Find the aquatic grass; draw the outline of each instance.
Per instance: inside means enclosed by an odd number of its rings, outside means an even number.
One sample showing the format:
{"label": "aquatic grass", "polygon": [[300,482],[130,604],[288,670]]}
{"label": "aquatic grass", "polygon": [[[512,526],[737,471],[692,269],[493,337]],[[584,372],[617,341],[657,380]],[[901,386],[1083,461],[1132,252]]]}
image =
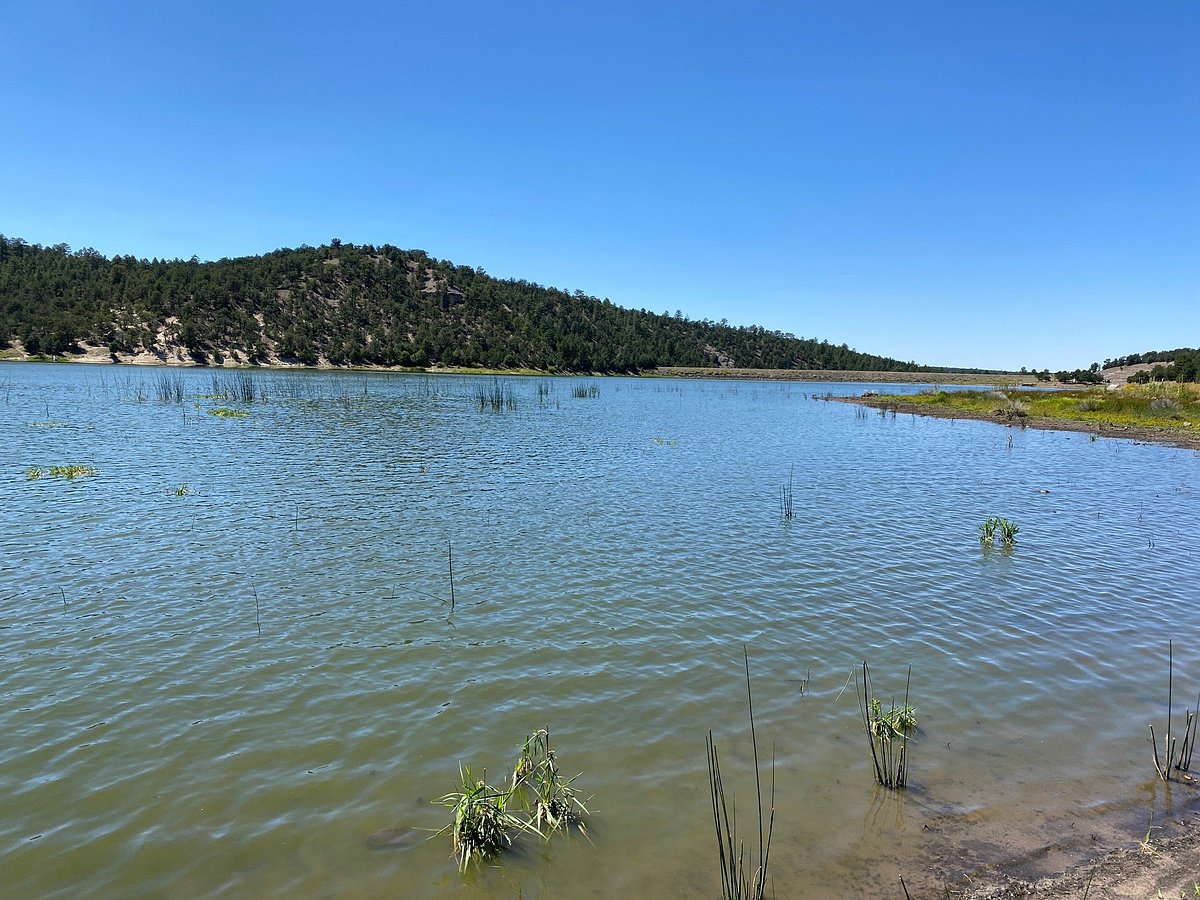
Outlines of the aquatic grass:
{"label": "aquatic grass", "polygon": [[174,488],[172,492],[175,497],[185,497],[195,492],[190,488],[188,484],[184,483]]}
{"label": "aquatic grass", "polygon": [[81,477],[95,476],[99,473],[95,466],[74,464],[72,465],[56,465],[45,468],[33,465],[26,470],[26,479],[31,480],[36,480],[46,477],[62,478],[70,480]]}
{"label": "aquatic grass", "polygon": [[219,407],[208,410],[208,414],[214,416],[224,418],[244,418],[249,416],[249,412],[242,410],[225,407]]}
{"label": "aquatic grass", "polygon": [[1003,548],[1010,549],[1015,545],[1015,537],[1020,530],[1017,524],[1001,517],[989,517],[979,526],[981,543],[986,547],[990,547],[994,545],[997,535]]}
{"label": "aquatic grass", "polygon": [[794,465],[789,473],[789,479],[786,485],[781,486],[780,491],[780,510],[781,518],[785,521],[790,521],[794,518],[793,495],[793,487]]}
{"label": "aquatic grass", "polygon": [[758,830],[758,852],[757,865],[751,870],[753,859],[747,860],[744,843],[737,838],[736,823],[736,807],[732,811],[727,803],[717,748],[711,729],[707,734],[706,744],[711,806],[718,848],[722,900],[761,900],[765,895],[769,857],[775,814],[775,761],[772,755],[771,774],[770,818],[764,835],[763,812],[763,798],[760,777],[760,767],[754,719],[748,653],[743,646],[746,676],[747,696],[755,771]]}
{"label": "aquatic grass", "polygon": [[229,375],[212,375],[210,382],[210,392],[204,399],[222,400],[228,402],[252,403],[256,401],[268,401],[268,395],[258,384],[256,379],[247,372],[239,372]]}
{"label": "aquatic grass", "polygon": [[488,383],[477,381],[474,387],[474,395],[481,411],[488,409],[497,412],[504,410],[515,410],[517,405],[514,391],[511,383],[499,377],[495,377]]}
{"label": "aquatic grass", "polygon": [[157,377],[155,383],[155,390],[157,399],[162,402],[182,403],[185,395],[183,377],[177,373],[160,372]]}
{"label": "aquatic grass", "polygon": [[597,398],[600,392],[599,387],[595,385],[577,384],[572,387],[572,397],[579,399],[586,399]]}
{"label": "aquatic grass", "polygon": [[572,785],[579,774],[565,780],[560,772],[556,752],[550,745],[549,731],[547,727],[526,736],[513,775],[513,784],[529,815],[528,824],[548,838],[555,831],[569,829],[573,824],[586,835],[586,828],[582,817],[589,813],[584,803],[579,799]]}
{"label": "aquatic grass", "polygon": [[855,677],[862,720],[869,742],[875,778],[881,786],[891,789],[902,789],[906,787],[908,771],[908,737],[916,728],[915,709],[908,703],[911,683],[911,665],[908,670],[904,701],[898,707],[893,699],[886,710],[874,692],[868,665],[865,659],[862,664],[862,682],[858,682],[857,671]]}
{"label": "aquatic grass", "polygon": [[433,802],[454,810],[451,823],[435,834],[440,835],[449,831],[451,835],[453,852],[458,861],[460,870],[464,872],[469,865],[496,856],[511,845],[513,831],[534,831],[528,821],[510,812],[508,808],[513,798],[513,787],[502,790],[486,784],[486,770],[481,778],[476,778],[469,766],[460,765],[459,776],[461,790],[449,793]]}

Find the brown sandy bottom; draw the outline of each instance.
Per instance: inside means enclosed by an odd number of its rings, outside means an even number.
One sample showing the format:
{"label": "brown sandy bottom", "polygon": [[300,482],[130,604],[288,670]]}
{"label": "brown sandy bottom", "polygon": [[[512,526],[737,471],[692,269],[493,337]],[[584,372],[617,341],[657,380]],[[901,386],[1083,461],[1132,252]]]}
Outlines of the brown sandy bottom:
{"label": "brown sandy bottom", "polygon": [[954,898],[958,900],[999,900],[1022,897],[1155,898],[1200,898],[1200,794],[1195,783],[1177,783],[1159,797],[1160,782],[1146,786],[1148,800],[1090,808],[1074,815],[1039,818],[1033,813],[1009,834],[998,837],[995,828],[979,828],[972,815],[948,815],[927,825],[928,838],[923,867],[898,874],[894,896],[904,897],[906,888],[911,898]]}

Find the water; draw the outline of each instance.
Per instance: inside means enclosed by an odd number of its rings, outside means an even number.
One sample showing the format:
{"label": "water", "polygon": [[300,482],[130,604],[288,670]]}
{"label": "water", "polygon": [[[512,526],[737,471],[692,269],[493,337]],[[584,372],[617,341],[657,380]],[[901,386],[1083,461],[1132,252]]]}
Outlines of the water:
{"label": "water", "polygon": [[[1133,832],[1194,800],[1186,786],[1166,791],[1153,780],[1146,723],[1165,728],[1167,640],[1174,637],[1178,720],[1200,686],[1195,604],[1200,571],[1195,542],[1200,461],[1191,451],[970,422],[883,416],[818,398],[866,386],[613,379],[511,379],[515,409],[480,410],[476,379],[382,374],[252,373],[260,398],[248,404],[212,399],[213,373],[17,364],[0,368],[0,734],[0,880],[6,896],[585,897],[717,895],[718,881],[703,739],[712,729],[745,838],[756,844],[742,646],[749,648],[763,773],[774,750],[777,812],[770,870],[777,896],[897,894],[898,880],[930,889],[979,865],[1024,859],[1031,867],[1142,836]],[[502,779],[526,733],[544,725],[592,811],[589,835],[520,842],[498,865],[459,875],[446,838],[374,851],[367,836],[388,826],[440,829],[449,813],[430,802],[454,788],[460,761]],[[908,665],[919,723],[907,793],[876,790],[849,672],[865,657],[882,694],[902,691]],[[976,528],[990,514],[1020,523],[1013,553],[982,550]],[[93,464],[96,477],[26,480],[28,466]],[[154,399],[163,376],[184,379],[184,404]],[[791,477],[796,517],[782,521],[778,494]],[[222,420],[207,410],[239,406],[249,416]],[[455,574],[451,612],[447,550],[452,544]]]}

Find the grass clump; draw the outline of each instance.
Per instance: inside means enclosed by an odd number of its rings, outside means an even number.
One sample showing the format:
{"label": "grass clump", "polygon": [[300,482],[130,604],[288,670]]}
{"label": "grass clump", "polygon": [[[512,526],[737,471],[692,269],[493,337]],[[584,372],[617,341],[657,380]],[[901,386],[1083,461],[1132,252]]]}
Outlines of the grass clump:
{"label": "grass clump", "polygon": [[476,778],[469,766],[460,766],[460,790],[446,794],[434,802],[453,809],[453,821],[438,834],[450,830],[453,849],[461,870],[465,871],[467,866],[495,856],[511,845],[511,831],[531,829],[527,820],[510,812],[508,807],[513,798],[513,788],[501,790],[487,784],[484,777]]}
{"label": "grass clump", "polygon": [[504,410],[515,410],[517,405],[516,398],[511,383],[495,376],[490,383],[477,382],[475,386],[475,397],[481,411],[488,409],[497,412]]}
{"label": "grass clump", "polygon": [[29,467],[26,471],[27,480],[36,480],[46,477],[55,477],[70,480],[80,477],[85,477],[97,475],[98,471],[93,465],[57,465],[46,468],[35,466]]}
{"label": "grass clump", "polygon": [[573,824],[586,834],[583,818],[588,812],[583,802],[579,800],[572,785],[578,775],[565,780],[560,773],[556,754],[550,744],[548,727],[526,737],[513,776],[513,784],[521,789],[520,796],[529,815],[529,824],[540,833],[547,835],[559,830],[566,830]]}
{"label": "grass clump", "polygon": [[578,384],[572,387],[572,396],[577,399],[584,399],[597,398],[600,392],[599,387],[595,385],[588,385]]}
{"label": "grass clump", "polygon": [[459,765],[460,790],[449,793],[433,802],[454,809],[452,822],[436,834],[451,833],[454,854],[462,871],[470,864],[491,858],[511,846],[513,833],[524,832],[548,839],[555,831],[566,831],[573,825],[586,835],[583,818],[589,812],[572,787],[578,775],[566,780],[561,775],[556,753],[551,746],[548,728],[542,728],[525,738],[508,787],[495,787],[486,783],[486,776],[477,779],[469,766]]}
{"label": "grass clump", "polygon": [[177,373],[169,373],[161,372],[155,382],[155,390],[157,399],[162,402],[183,403],[185,394],[183,377]]}
{"label": "grass clump", "polygon": [[986,547],[992,547],[998,538],[1003,548],[1011,548],[1015,543],[1015,536],[1020,530],[1017,524],[1004,518],[996,517],[989,517],[979,526],[981,543]]}
{"label": "grass clump", "polygon": [[909,736],[916,728],[915,708],[908,703],[911,680],[911,665],[908,674],[904,702],[898,707],[893,698],[885,711],[883,704],[874,694],[868,666],[865,659],[862,664],[862,683],[856,683],[862,719],[869,741],[875,779],[883,787],[897,789],[906,788],[908,769],[907,747]]}
{"label": "grass clump", "polygon": [[1002,418],[1010,422],[1033,418],[1100,425],[1138,427],[1193,428],[1200,425],[1200,386],[1184,384],[1174,386],[1152,384],[1148,385],[1129,385],[1121,389],[1086,389],[1039,391],[941,391],[929,394],[887,395],[870,398],[870,404],[881,408],[890,403],[899,403],[916,411],[925,406],[944,415],[960,414],[966,417]]}
{"label": "grass clump", "polygon": [[223,418],[244,418],[249,416],[248,411],[225,407],[217,407],[208,411],[209,414],[215,416]]}
{"label": "grass clump", "polygon": [[185,497],[195,492],[190,488],[188,484],[184,483],[173,489],[174,496],[179,497]]}

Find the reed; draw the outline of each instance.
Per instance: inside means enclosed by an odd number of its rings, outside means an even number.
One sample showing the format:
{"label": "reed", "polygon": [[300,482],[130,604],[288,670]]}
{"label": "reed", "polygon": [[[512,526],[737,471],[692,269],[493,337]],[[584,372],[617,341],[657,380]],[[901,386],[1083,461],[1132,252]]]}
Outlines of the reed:
{"label": "reed", "polygon": [[448,557],[449,579],[450,601],[450,615],[453,615],[455,608],[455,589],[454,580],[453,557],[452,543],[448,539]]}
{"label": "reed", "polygon": [[[1185,723],[1183,737],[1177,741],[1172,738],[1173,696],[1173,641],[1168,642],[1168,701],[1167,728],[1163,747],[1164,753],[1160,756],[1158,743],[1153,724],[1149,726],[1151,738],[1154,767],[1158,777],[1164,781],[1170,781],[1172,768],[1177,772],[1189,773],[1198,726],[1197,719],[1200,714],[1200,695],[1198,695],[1196,710],[1185,710]],[[1164,757],[1167,763],[1161,762]]]}
{"label": "reed", "polygon": [[226,376],[211,375],[210,392],[207,398],[232,402],[252,403],[258,400],[266,401],[268,397],[265,391],[259,388],[255,378],[246,372],[241,372]]}
{"label": "reed", "polygon": [[907,784],[908,764],[907,748],[909,735],[916,727],[915,708],[908,703],[911,683],[911,665],[909,669],[903,706],[897,706],[892,699],[886,712],[874,692],[868,665],[865,659],[862,664],[862,683],[855,677],[862,720],[869,742],[875,778],[881,786],[892,789],[903,789]]}
{"label": "reed", "polygon": [[499,377],[494,377],[489,384],[480,380],[475,383],[475,397],[481,411],[490,408],[493,412],[516,409],[516,399],[511,383],[505,381]]}
{"label": "reed", "polygon": [[794,465],[789,473],[789,479],[786,485],[781,486],[780,491],[780,513],[783,520],[790,521],[794,518],[793,497],[793,487]]}
{"label": "reed", "polygon": [[774,756],[771,765],[771,786],[769,822],[764,833],[763,804],[759,758],[754,720],[748,653],[744,647],[747,696],[755,771],[758,835],[757,865],[754,864],[753,853],[748,861],[744,844],[738,839],[736,829],[736,808],[727,804],[717,748],[711,730],[707,734],[706,743],[711,805],[718,847],[718,859],[721,876],[721,900],[761,900],[765,895],[770,846],[775,815]]}
{"label": "reed", "polygon": [[160,372],[155,382],[156,398],[162,402],[182,403],[184,399],[184,384],[182,376],[177,373]]}
{"label": "reed", "polygon": [[598,386],[594,385],[577,384],[572,387],[572,396],[577,399],[588,399],[597,398],[600,392]]}
{"label": "reed", "polygon": [[254,581],[252,579],[251,583],[255,606],[256,620],[256,626],[258,635],[261,639],[261,623],[260,604],[259,599]]}

